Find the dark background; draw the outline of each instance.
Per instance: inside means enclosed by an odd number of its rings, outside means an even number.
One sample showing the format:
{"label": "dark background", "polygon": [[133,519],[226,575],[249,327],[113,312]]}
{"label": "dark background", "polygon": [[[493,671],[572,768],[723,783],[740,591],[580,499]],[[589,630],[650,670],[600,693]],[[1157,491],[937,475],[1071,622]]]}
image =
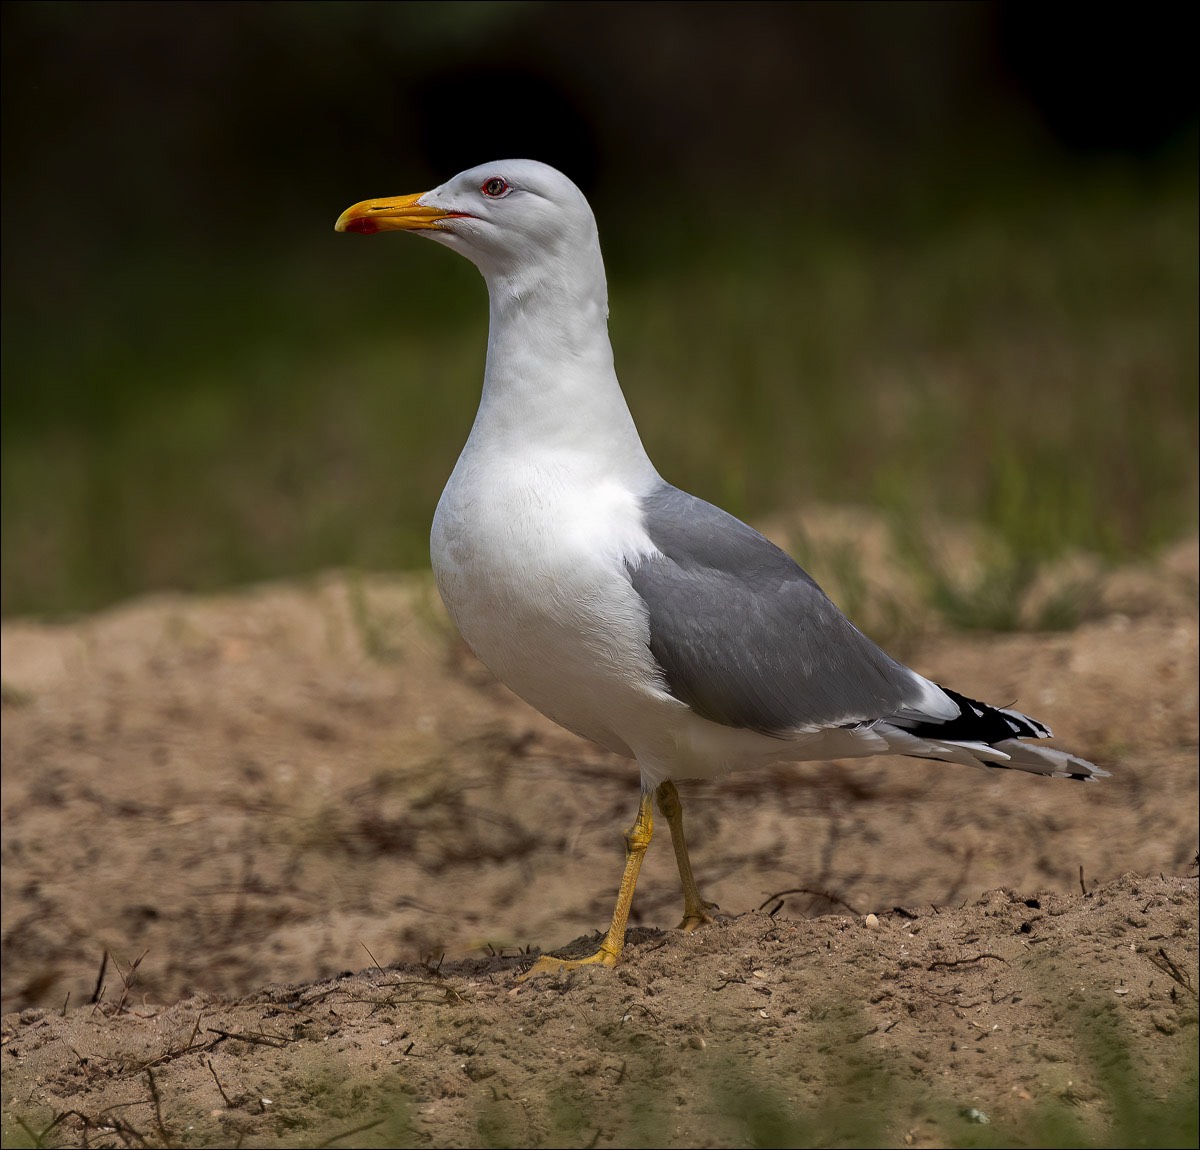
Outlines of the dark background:
{"label": "dark background", "polygon": [[[139,467],[132,451],[98,465],[90,454],[185,374],[187,392],[255,392],[244,419],[270,418],[287,387],[238,367],[264,330],[294,331],[293,345],[329,349],[341,335],[394,324],[445,332],[479,315],[480,298],[463,287],[474,273],[443,257],[412,255],[415,282],[401,283],[396,263],[331,232],[337,213],[360,198],[422,190],[473,164],[508,155],[533,156],[565,169],[595,203],[614,281],[633,282],[695,259],[707,236],[785,227],[794,219],[845,221],[883,239],[964,203],[1033,195],[1047,174],[1121,170],[1133,183],[1194,182],[1197,124],[1192,42],[1178,5],[1055,6],[994,3],[372,3],[6,3],[3,7],[3,450],[15,461],[5,474],[5,610],[60,610],[89,606],[153,585],[210,585],[337,561],[338,550],[259,556],[193,564],[194,580],[169,564],[142,564],[127,490],[106,496],[105,470]],[[44,544],[36,524],[63,504],[97,499],[71,513],[84,542]],[[422,526],[379,562],[416,564]],[[68,495],[55,495],[49,475],[75,473]],[[19,461],[62,453],[44,475]],[[91,567],[63,581],[50,571]],[[203,383],[193,369],[214,365]]]}
{"label": "dark background", "polygon": [[1023,4],[501,3],[9,3],[3,6],[5,246],[12,272],[34,273],[65,253],[158,242],[163,232],[231,247],[318,215],[367,186],[421,186],[491,157],[533,155],[566,170],[591,195],[634,179],[651,193],[799,183],[828,195],[875,198],[875,179],[909,181],[953,147],[976,164],[1035,147],[1080,157],[1107,152],[1149,158],[1196,129],[1196,104],[1190,52],[1177,5],[1116,5],[1087,12]]}

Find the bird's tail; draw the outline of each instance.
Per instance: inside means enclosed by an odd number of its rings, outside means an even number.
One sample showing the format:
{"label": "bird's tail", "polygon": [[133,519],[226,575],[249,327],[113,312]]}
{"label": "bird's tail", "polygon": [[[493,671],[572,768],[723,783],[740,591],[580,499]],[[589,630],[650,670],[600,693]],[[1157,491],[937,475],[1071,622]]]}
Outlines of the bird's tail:
{"label": "bird's tail", "polygon": [[1084,759],[1061,750],[1021,740],[1050,738],[1053,734],[1047,726],[1018,711],[990,706],[943,687],[942,691],[959,711],[949,719],[917,717],[910,712],[887,720],[885,733],[876,726],[876,731],[884,736],[893,750],[904,755],[936,759],[992,769],[1013,769],[1041,775],[1088,781],[1109,776],[1107,772]]}

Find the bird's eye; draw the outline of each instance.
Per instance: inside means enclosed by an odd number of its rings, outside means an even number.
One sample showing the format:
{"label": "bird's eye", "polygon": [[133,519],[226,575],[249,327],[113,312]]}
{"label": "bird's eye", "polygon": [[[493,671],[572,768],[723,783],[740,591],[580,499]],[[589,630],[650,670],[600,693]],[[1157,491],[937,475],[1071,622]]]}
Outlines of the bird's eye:
{"label": "bird's eye", "polygon": [[507,194],[510,190],[510,186],[505,179],[498,177],[491,177],[484,182],[481,186],[481,192],[486,196],[490,198],[500,198]]}

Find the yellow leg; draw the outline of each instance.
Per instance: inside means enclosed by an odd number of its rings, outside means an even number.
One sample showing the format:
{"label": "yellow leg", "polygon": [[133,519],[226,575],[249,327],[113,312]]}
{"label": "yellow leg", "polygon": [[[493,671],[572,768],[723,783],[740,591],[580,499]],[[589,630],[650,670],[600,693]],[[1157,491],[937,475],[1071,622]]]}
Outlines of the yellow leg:
{"label": "yellow leg", "polygon": [[717,905],[703,900],[700,895],[693,874],[683,829],[681,800],[674,784],[669,780],[659,786],[656,793],[659,809],[668,822],[685,900],[684,916],[678,929],[689,932],[714,921],[708,911],[717,909]]}
{"label": "yellow leg", "polygon": [[596,953],[581,959],[570,959],[547,955],[540,956],[530,969],[520,976],[520,980],[544,974],[550,974],[591,964],[615,966],[623,949],[625,932],[637,879],[644,856],[653,835],[652,795],[644,794],[641,800],[635,825],[625,833],[626,860],[613,917],[607,934]]}

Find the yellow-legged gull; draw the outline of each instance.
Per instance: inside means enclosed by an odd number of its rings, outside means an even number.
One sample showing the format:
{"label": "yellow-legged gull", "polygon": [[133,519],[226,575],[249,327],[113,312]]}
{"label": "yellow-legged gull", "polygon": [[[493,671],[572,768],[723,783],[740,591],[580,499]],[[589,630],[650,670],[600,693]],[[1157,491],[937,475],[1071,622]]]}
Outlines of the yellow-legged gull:
{"label": "yellow-legged gull", "polygon": [[595,954],[575,961],[543,955],[532,972],[618,961],[640,863],[653,833],[653,798],[669,824],[684,891],[684,930],[712,921],[689,867],[675,778],[710,777],[755,764],[888,753],[1084,780],[1107,773],[1072,754],[1021,740],[1049,738],[1049,728],[1026,715],[971,700],[899,665],[854,627],[792,558],[729,514],[664,482],[647,457],[616,377],[609,338],[606,279],[593,212],[570,179],[538,161],[510,160],[475,167],[424,194],[360,202],[340,216],[337,231],[416,231],[462,253],[482,271],[490,296],[490,326],[482,398],[470,436],[437,506],[431,538],[432,566],[442,598],[467,643],[500,680],[555,722],[639,763],[642,793],[636,821],[626,835],[626,864],[610,929]]}

